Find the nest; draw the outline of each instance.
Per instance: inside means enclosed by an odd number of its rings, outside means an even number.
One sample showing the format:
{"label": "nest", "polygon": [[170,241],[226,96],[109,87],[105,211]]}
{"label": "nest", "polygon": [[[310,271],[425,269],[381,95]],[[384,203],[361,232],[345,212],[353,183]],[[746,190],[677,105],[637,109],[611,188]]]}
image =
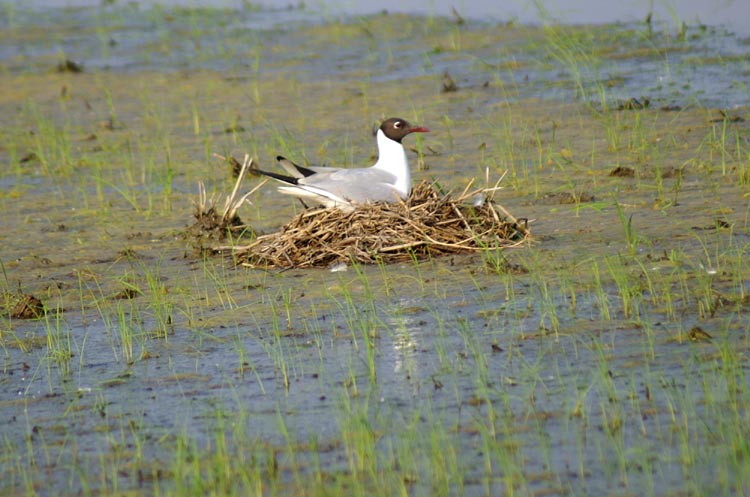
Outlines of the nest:
{"label": "nest", "polygon": [[[439,255],[481,251],[521,245],[530,235],[526,220],[518,221],[499,205],[485,198],[487,192],[493,192],[499,188],[469,191],[470,184],[459,197],[441,193],[435,184],[424,181],[415,187],[407,200],[397,203],[374,203],[360,206],[352,212],[346,213],[334,208],[316,209],[303,211],[277,232],[257,237],[250,245],[231,247],[240,262],[244,265],[289,268],[326,267],[339,263],[391,263],[426,258]],[[472,199],[473,205],[467,204]]]}

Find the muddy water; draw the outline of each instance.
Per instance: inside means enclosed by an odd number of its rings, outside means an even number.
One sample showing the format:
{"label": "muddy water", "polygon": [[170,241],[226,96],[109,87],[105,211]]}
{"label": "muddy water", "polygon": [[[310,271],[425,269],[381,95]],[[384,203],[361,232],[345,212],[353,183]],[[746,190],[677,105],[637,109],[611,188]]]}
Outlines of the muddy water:
{"label": "muddy water", "polygon": [[[739,75],[747,53],[737,36],[691,26],[686,37],[663,32],[645,41],[638,26],[536,29],[404,16],[381,16],[350,22],[284,27],[285,16],[253,26],[234,11],[101,11],[97,23],[75,10],[49,19],[19,15],[3,29],[5,52],[0,99],[2,177],[3,353],[1,388],[3,493],[55,495],[127,491],[181,493],[186,462],[196,462],[205,476],[225,439],[238,494],[247,494],[255,470],[266,493],[319,494],[357,490],[420,495],[571,494],[733,494],[747,488],[748,246],[748,101]],[[316,163],[359,164],[373,159],[372,124],[396,113],[434,130],[410,146],[415,179],[434,178],[456,190],[488,172],[491,183],[507,170],[499,200],[514,215],[531,219],[533,242],[503,255],[522,271],[495,270],[491,258],[469,255],[383,267],[284,272],[235,267],[227,256],[199,257],[185,234],[200,180],[221,203],[232,185],[229,169],[210,154],[250,154],[268,168],[277,153]],[[277,228],[300,207],[266,186],[239,215],[260,232]],[[19,292],[40,297],[47,311],[36,321],[9,318]],[[59,42],[67,58],[83,63],[83,73],[56,72]],[[453,75],[459,91],[440,91],[445,70]],[[563,57],[577,53],[575,42],[592,49],[570,63]],[[99,38],[71,36],[82,24]]]}

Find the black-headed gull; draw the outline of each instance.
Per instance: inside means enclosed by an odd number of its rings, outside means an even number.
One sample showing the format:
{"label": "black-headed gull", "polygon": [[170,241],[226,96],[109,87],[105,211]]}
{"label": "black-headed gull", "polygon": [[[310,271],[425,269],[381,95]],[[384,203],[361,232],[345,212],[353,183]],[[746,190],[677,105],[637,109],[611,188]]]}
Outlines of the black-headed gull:
{"label": "black-headed gull", "polygon": [[359,204],[378,201],[391,202],[407,198],[411,189],[411,177],[405,150],[401,142],[404,137],[415,132],[428,132],[427,127],[413,126],[402,118],[389,118],[383,122],[377,131],[378,159],[372,167],[347,169],[330,167],[300,166],[281,156],[276,158],[288,175],[284,175],[260,170],[255,171],[285,183],[277,189],[282,193],[291,195],[329,207],[335,207],[345,210],[351,210]]}

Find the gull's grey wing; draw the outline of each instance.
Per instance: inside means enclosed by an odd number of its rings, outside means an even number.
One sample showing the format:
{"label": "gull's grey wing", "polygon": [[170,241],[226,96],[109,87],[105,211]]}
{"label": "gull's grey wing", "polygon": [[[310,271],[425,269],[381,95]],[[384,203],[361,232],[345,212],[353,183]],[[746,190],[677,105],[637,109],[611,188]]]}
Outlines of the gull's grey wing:
{"label": "gull's grey wing", "polygon": [[298,187],[309,186],[315,188],[316,192],[327,192],[331,194],[330,198],[344,199],[354,203],[363,203],[375,201],[393,202],[399,197],[395,188],[396,176],[384,170],[375,168],[351,169],[316,168],[316,174],[298,180]]}

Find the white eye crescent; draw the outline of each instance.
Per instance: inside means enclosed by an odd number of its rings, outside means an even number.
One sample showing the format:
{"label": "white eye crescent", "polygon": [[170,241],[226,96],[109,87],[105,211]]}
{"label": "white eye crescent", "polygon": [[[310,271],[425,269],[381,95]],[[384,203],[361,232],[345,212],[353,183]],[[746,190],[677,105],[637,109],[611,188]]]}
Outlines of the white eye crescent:
{"label": "white eye crescent", "polygon": [[396,121],[394,124],[394,128],[398,129],[401,128],[402,124],[402,122],[400,121]]}

